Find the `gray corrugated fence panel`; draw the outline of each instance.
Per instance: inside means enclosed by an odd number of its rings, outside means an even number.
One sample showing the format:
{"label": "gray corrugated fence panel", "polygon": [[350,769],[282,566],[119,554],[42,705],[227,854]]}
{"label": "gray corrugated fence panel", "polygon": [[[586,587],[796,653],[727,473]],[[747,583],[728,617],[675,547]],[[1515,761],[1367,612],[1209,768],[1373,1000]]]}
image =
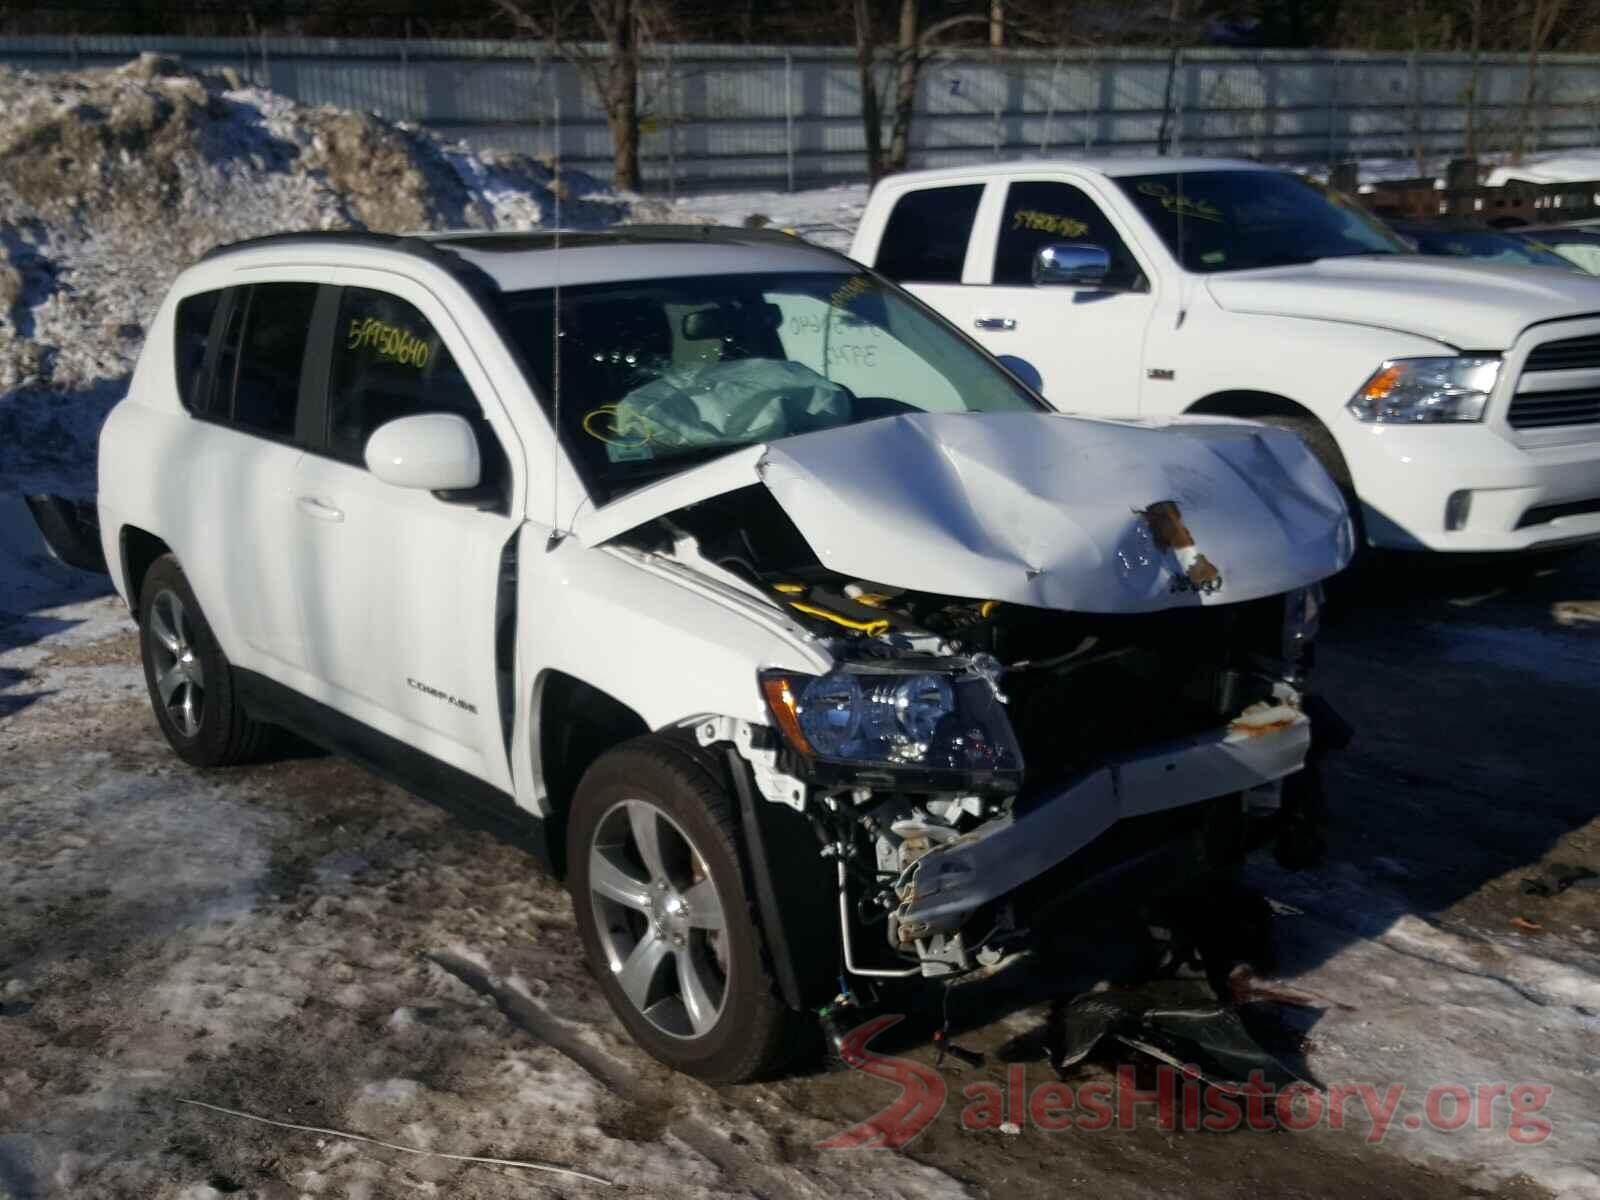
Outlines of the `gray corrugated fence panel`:
{"label": "gray corrugated fence panel", "polygon": [[[960,50],[931,59],[920,81],[911,147],[912,166],[936,166],[1039,154],[1153,152],[1164,134],[1173,150],[1321,163],[1342,157],[1438,157],[1462,151],[1475,75],[1470,55],[1184,49],[1177,64],[1167,51],[1142,48],[1047,51]],[[536,42],[433,40],[108,37],[0,38],[0,63],[43,71],[120,64],[147,50],[177,55],[197,69],[234,68],[247,80],[309,104],[331,104],[413,122],[479,146],[560,155],[570,164],[605,176],[612,145],[601,106],[579,71]],[[642,158],[651,190],[679,189],[742,185],[785,186],[861,178],[860,82],[853,49],[686,45],[660,48],[647,64],[641,88]],[[1479,150],[1548,149],[1600,142],[1600,57],[1551,56],[1540,62],[1533,111],[1525,113],[1527,62],[1516,54],[1482,56],[1476,68],[1475,133]],[[892,84],[892,63],[885,57],[874,71],[886,97]]]}

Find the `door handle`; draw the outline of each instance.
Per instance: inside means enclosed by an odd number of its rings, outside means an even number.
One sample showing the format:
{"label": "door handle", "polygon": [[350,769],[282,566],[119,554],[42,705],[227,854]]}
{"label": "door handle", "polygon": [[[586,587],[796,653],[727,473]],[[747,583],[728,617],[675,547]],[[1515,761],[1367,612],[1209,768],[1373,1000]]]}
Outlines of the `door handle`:
{"label": "door handle", "polygon": [[332,522],[342,522],[345,514],[338,508],[312,496],[300,496],[297,501],[298,507],[304,514],[317,519]]}
{"label": "door handle", "polygon": [[976,328],[981,330],[998,331],[1013,331],[1017,326],[1017,322],[1014,318],[1006,317],[986,317],[977,317],[974,323]]}

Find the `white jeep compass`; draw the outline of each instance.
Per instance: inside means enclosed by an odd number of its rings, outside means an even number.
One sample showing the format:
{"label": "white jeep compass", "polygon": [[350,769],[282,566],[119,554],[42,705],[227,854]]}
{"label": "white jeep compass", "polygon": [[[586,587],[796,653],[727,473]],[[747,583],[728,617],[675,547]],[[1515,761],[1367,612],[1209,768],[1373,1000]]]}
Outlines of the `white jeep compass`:
{"label": "white jeep compass", "polygon": [[[435,800],[491,808],[527,830],[571,887],[582,938],[608,1000],[636,1038],[663,1062],[711,1080],[743,1080],[782,1064],[803,1010],[889,977],[942,978],[1001,962],[1101,871],[1174,846],[1205,871],[1236,859],[1251,812],[1276,810],[1286,829],[1316,791],[1302,782],[1318,708],[1301,700],[1319,582],[1348,561],[1352,530],[1338,490],[1292,433],[1210,419],[1156,426],[1057,416],[984,352],[904,292],[843,257],[776,234],[679,227],[596,235],[287,235],[219,249],[181,276],[154,320],[128,396],[112,412],[100,440],[100,535],[117,589],[137,615],[155,717],[180,757],[203,768],[262,753],[270,726],[288,726]],[[1147,891],[1177,876],[1139,858]]]}

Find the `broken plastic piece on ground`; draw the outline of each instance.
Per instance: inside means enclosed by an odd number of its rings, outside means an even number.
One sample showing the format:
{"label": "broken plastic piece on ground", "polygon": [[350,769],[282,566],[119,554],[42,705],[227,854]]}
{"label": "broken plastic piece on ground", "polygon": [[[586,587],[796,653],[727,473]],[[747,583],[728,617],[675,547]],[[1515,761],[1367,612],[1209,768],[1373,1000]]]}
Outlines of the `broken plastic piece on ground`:
{"label": "broken plastic piece on ground", "polygon": [[1051,1064],[1059,1073],[1084,1060],[1107,1038],[1179,1069],[1195,1068],[1204,1081],[1221,1086],[1245,1084],[1255,1078],[1279,1088],[1304,1080],[1280,1062],[1248,1033],[1235,1007],[1173,984],[1154,984],[1135,989],[1117,989],[1082,995],[1061,1006],[1053,1015]]}
{"label": "broken plastic piece on ground", "polygon": [[1526,895],[1548,898],[1573,887],[1589,890],[1600,889],[1600,873],[1583,866],[1558,863],[1552,863],[1537,874],[1523,879],[1521,883],[1521,892]]}

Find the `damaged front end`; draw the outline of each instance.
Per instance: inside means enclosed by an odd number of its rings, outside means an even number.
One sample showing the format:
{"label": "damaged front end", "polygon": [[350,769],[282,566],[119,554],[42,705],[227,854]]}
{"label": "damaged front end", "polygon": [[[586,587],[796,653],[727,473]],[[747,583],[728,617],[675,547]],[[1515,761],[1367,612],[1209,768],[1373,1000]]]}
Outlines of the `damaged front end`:
{"label": "damaged front end", "polygon": [[861,597],[906,625],[832,639],[837,666],[824,677],[767,672],[761,680],[777,729],[771,774],[800,784],[827,855],[836,859],[846,968],[854,974],[947,974],[994,963],[1028,941],[1060,892],[1085,882],[1076,861],[1114,829],[1142,832],[1094,873],[1152,869],[1163,883],[1205,863],[1172,861],[1172,845],[1187,854],[1199,825],[1227,819],[1206,808],[1230,805],[1241,829],[1249,808],[1277,808],[1279,782],[1304,767],[1312,739],[1299,685],[1311,634],[1303,615],[1316,598],[1311,591],[1218,609],[1185,609],[1136,617],[1070,614],[906,594],[891,597],[852,580],[841,590],[809,585],[805,603],[834,617],[861,623]]}
{"label": "damaged front end", "polygon": [[1349,560],[1349,523],[1336,490],[1292,436],[1243,426],[1126,427],[1062,418],[922,415],[804,437],[748,452],[746,483],[725,463],[715,486],[690,482],[688,501],[675,507],[630,498],[619,543],[628,552],[664,557],[781,609],[833,662],[823,674],[763,669],[757,676],[770,724],[712,717],[695,725],[702,745],[731,744],[748,764],[761,797],[804,814],[836,876],[840,948],[847,973],[860,977],[941,976],[994,965],[1047,930],[1065,897],[1094,877],[1212,868],[1242,843],[1249,814],[1278,809],[1283,781],[1304,768],[1313,740],[1303,689],[1323,580]]}

